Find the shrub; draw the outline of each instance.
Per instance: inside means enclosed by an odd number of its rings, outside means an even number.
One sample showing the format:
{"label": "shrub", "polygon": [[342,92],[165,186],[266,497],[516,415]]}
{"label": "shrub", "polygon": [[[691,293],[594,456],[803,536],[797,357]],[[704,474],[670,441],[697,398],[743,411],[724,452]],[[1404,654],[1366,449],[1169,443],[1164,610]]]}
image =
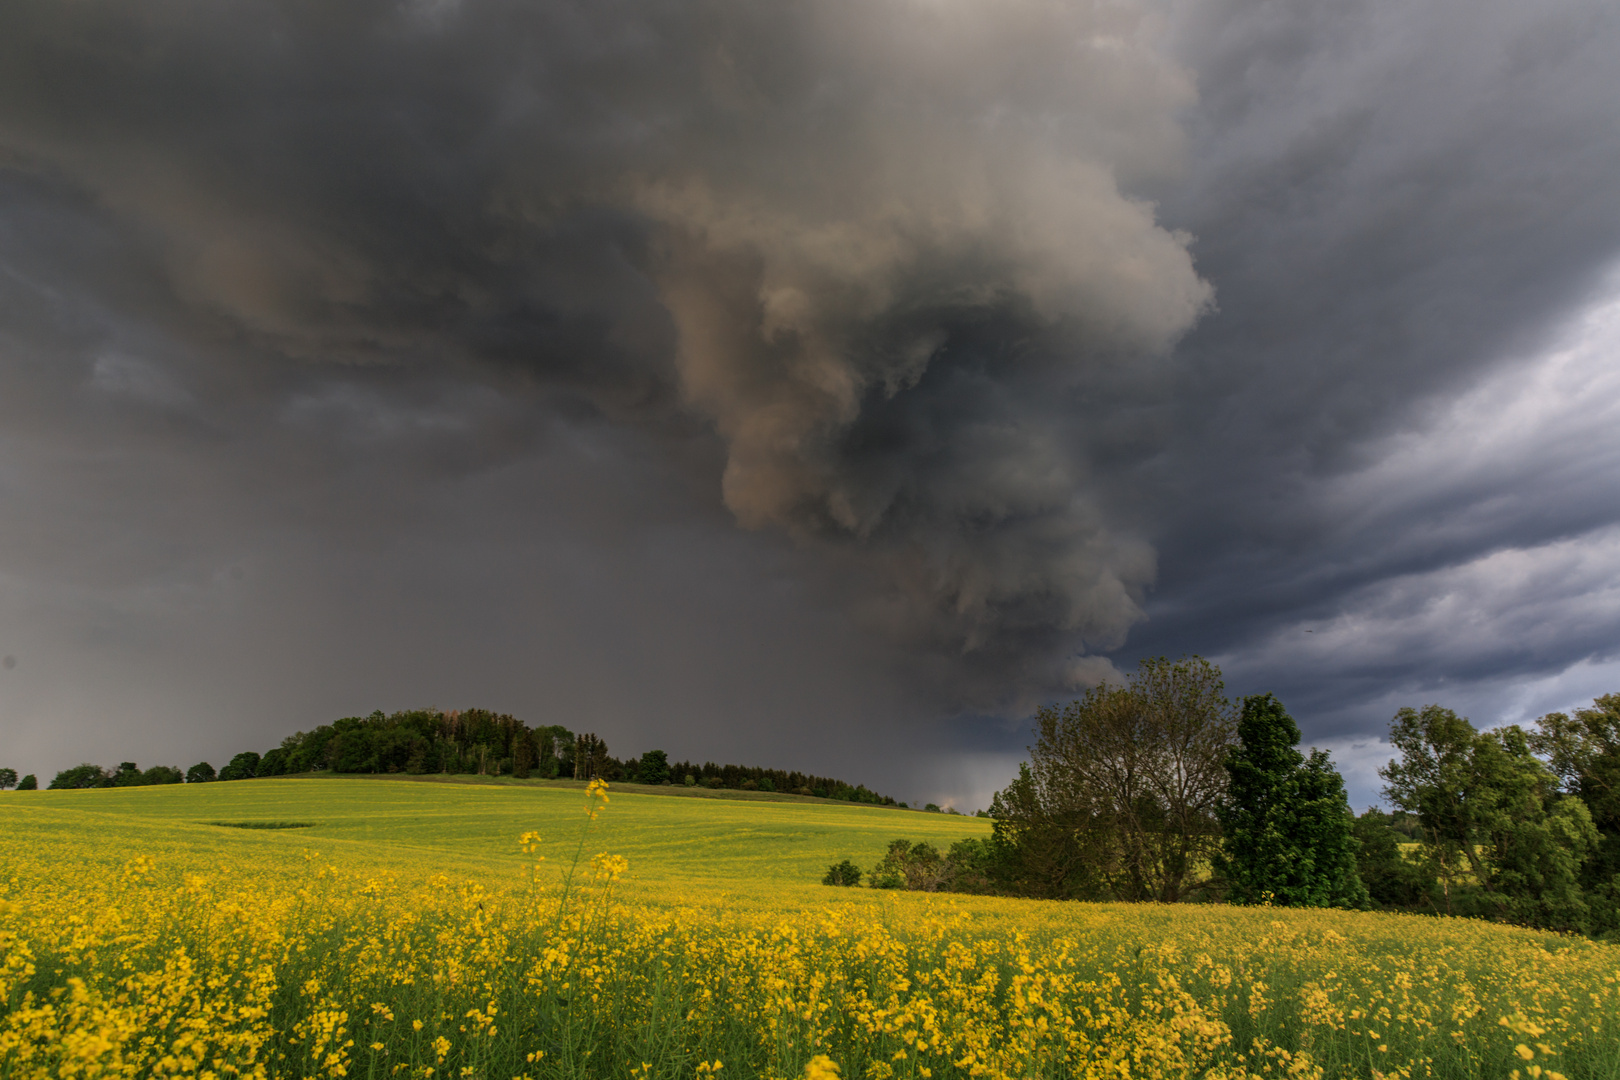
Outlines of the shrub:
{"label": "shrub", "polygon": [[717,790],[723,787],[724,783],[721,777],[707,777],[703,782],[703,785],[711,789]]}
{"label": "shrub", "polygon": [[691,787],[695,786],[697,782],[696,777],[692,774],[689,773],[685,775],[684,782],[684,786]]}
{"label": "shrub", "polygon": [[749,779],[742,782],[740,786],[741,790],[755,791],[760,789],[760,784],[752,779]]}
{"label": "shrub", "polygon": [[758,783],[758,788],[763,791],[772,792],[776,790],[774,782],[768,777],[761,779]]}
{"label": "shrub", "polygon": [[821,882],[825,885],[850,887],[859,885],[862,877],[861,869],[849,859],[845,859],[840,862],[831,865]]}

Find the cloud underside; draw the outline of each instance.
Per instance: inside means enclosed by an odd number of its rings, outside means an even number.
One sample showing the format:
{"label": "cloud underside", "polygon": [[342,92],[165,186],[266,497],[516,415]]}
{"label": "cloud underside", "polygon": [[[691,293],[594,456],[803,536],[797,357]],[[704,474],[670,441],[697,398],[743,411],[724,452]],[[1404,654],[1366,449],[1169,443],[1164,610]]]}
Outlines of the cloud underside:
{"label": "cloud underside", "polygon": [[[934,717],[983,712],[1014,719],[1034,701],[1117,677],[1142,652],[1219,654],[1242,691],[1285,687],[1338,738],[1373,731],[1394,687],[1480,686],[1506,663],[1529,680],[1603,660],[1620,608],[1604,585],[1616,521],[1616,428],[1599,405],[1616,346],[1606,270],[1620,248],[1614,13],[1596,0],[1404,6],[1385,0],[1272,6],[1249,0],[1104,4],[946,0],[806,5],[502,2],[63,4],[24,0],[0,12],[0,484],[32,511],[5,526],[0,601],[21,633],[16,673],[71,670],[74,655],[116,671],[222,671],[199,716],[258,678],[199,643],[235,637],[242,655],[310,671],[312,711],[391,679],[424,695],[522,682],[496,673],[539,665],[526,701],[562,701],[640,740],[677,690],[692,703],[679,723],[765,752],[813,722],[903,746]],[[969,724],[939,738],[993,761],[1008,748]],[[644,689],[601,690],[633,655]],[[304,623],[345,628],[290,646]],[[102,709],[87,690],[67,712]]]}

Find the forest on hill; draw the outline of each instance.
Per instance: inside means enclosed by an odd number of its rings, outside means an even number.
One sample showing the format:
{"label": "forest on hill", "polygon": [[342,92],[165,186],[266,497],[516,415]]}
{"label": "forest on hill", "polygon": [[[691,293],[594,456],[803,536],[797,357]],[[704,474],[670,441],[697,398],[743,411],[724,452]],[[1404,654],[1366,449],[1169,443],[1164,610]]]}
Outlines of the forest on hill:
{"label": "forest on hill", "polygon": [[623,758],[612,756],[605,740],[593,733],[577,733],[558,725],[531,727],[511,715],[477,708],[464,710],[419,709],[344,718],[288,737],[264,754],[250,751],[237,754],[220,770],[203,761],[184,772],[164,765],[142,771],[131,761],[111,770],[87,763],[59,773],[49,786],[54,789],[236,780],[322,772],[342,774],[447,774],[600,780],[658,785],[680,784],[713,788],[787,793],[861,803],[906,806],[861,785],[801,771],[688,761],[669,762],[666,751],[653,750]]}

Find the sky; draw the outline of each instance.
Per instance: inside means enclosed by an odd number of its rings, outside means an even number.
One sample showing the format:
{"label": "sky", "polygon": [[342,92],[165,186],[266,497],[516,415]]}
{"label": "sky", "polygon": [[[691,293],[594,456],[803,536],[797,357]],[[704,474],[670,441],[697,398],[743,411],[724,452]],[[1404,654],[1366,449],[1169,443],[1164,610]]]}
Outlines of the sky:
{"label": "sky", "polygon": [[0,6],[0,762],[44,777],[77,762],[216,763],[341,716],[413,707],[484,707],[604,736],[611,750],[814,770],[906,799],[977,809],[1017,770],[1034,712],[1158,655],[1212,658],[1234,695],[1277,692],[1312,744],[1332,749],[1358,808],[1377,801],[1393,711],[1437,701],[1492,727],[1620,691],[1620,72],[1620,10],[1606,0],[1075,0],[334,0],[14,0]]}

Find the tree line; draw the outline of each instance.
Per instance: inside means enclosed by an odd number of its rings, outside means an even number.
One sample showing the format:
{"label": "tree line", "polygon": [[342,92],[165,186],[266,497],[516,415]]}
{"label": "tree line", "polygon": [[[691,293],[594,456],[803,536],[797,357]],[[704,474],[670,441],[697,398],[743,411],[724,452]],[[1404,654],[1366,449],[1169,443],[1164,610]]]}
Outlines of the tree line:
{"label": "tree line", "polygon": [[[666,751],[655,750],[621,759],[610,754],[606,741],[594,733],[576,733],[561,725],[531,727],[511,715],[482,709],[454,710],[419,709],[344,718],[286,738],[265,753],[240,752],[219,770],[202,761],[184,772],[165,765],[143,770],[131,761],[111,770],[87,763],[59,772],[48,787],[59,789],[212,782],[324,772],[344,774],[448,774],[577,779],[791,793],[861,803],[905,806],[862,785],[851,785],[836,778],[795,771],[690,761],[670,762]],[[34,776],[17,783],[14,770],[0,770],[0,781],[8,775],[18,788],[37,787]]]}
{"label": "tree line", "polygon": [[1259,904],[1397,910],[1483,917],[1523,925],[1620,937],[1620,694],[1601,697],[1588,709],[1543,716],[1529,730],[1516,725],[1483,732],[1442,705],[1400,709],[1391,723],[1390,742],[1398,756],[1380,770],[1391,811],[1351,812],[1342,778],[1325,751],[1299,752],[1300,729],[1273,694],[1227,700],[1218,667],[1195,658],[1145,660],[1124,685],[1100,685],[1075,701],[1039,709],[1030,759],[992,804],[993,831],[987,840],[962,840],[943,853],[930,844],[895,840],[878,864],[865,873],[849,859],[828,869],[826,884],[960,891],[1061,899]]}

